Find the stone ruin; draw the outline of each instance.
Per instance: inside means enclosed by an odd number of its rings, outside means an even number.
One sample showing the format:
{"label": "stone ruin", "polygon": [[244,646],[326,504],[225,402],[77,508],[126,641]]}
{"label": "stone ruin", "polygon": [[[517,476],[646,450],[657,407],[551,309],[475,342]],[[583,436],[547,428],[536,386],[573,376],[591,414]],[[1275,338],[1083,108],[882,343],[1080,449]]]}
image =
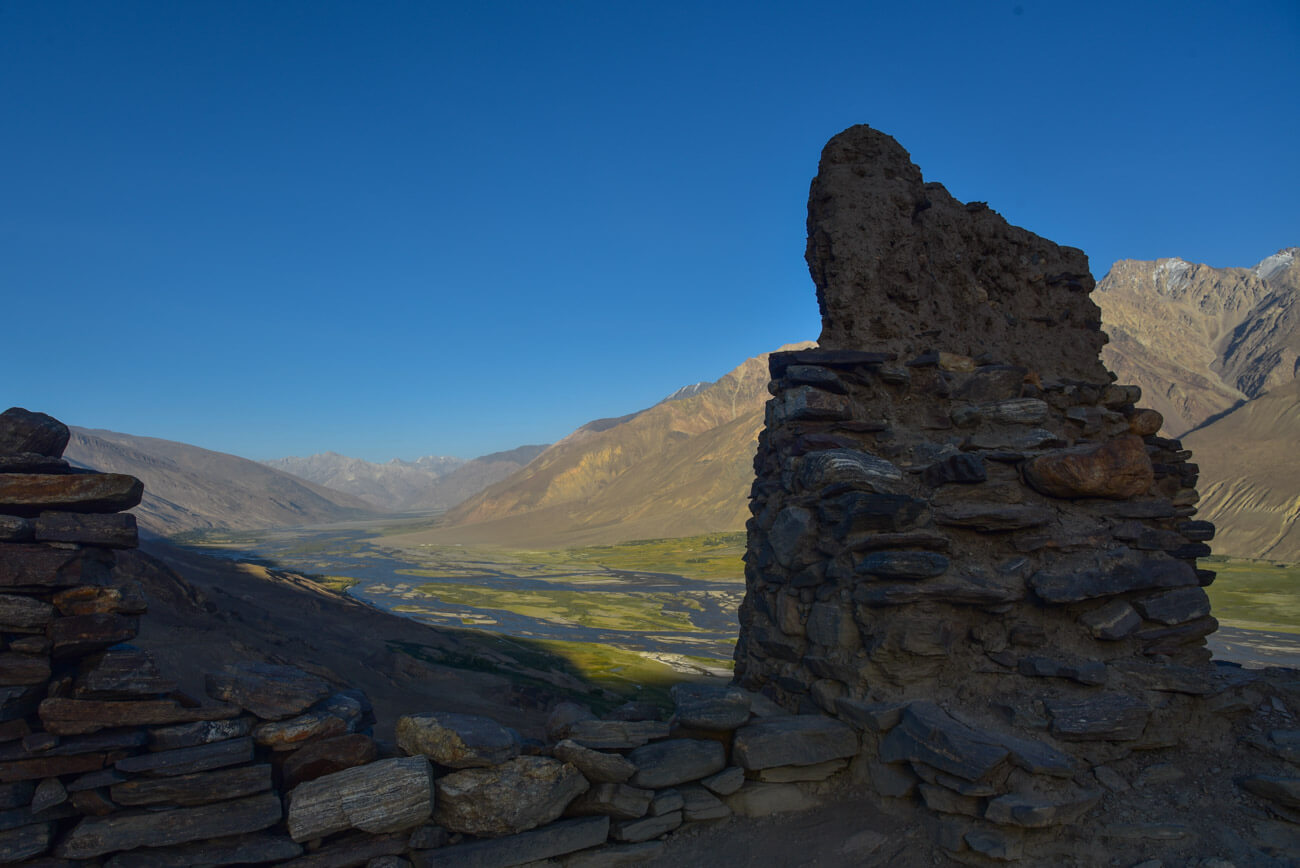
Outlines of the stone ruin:
{"label": "stone ruin", "polygon": [[0,864],[158,868],[246,864],[325,868],[488,868],[526,864],[592,868],[639,863],[662,854],[665,835],[685,825],[811,807],[816,794],[793,788],[789,781],[818,781],[842,770],[860,748],[851,726],[824,716],[797,717],[729,685],[677,685],[672,719],[641,702],[599,718],[583,707],[563,702],[551,714],[546,743],[530,741],[487,717],[441,712],[407,714],[396,721],[394,744],[372,738],[373,714],[364,693],[290,666],[250,663],[207,675],[204,698],[182,694],[146,651],[129,645],[148,606],[139,584],[116,570],[116,552],[138,545],[135,517],[125,511],[140,502],[143,485],[131,476],[80,471],[61,458],[70,431],[49,416],[13,407],[0,415],[0,858]]}
{"label": "stone ruin", "polygon": [[[678,684],[670,720],[637,703],[600,716],[566,702],[553,709],[545,742],[531,741],[483,716],[415,712],[397,720],[395,744],[375,740],[365,693],[288,666],[251,663],[208,675],[205,698],[182,694],[147,652],[129,645],[148,606],[139,586],[116,569],[116,553],[138,543],[133,515],[143,489],[133,477],[80,471],[61,458],[69,430],[51,417],[12,407],[0,420],[0,865],[160,868],[237,864],[385,868],[682,864],[663,840],[678,828],[842,803],[889,818],[900,834],[848,859],[857,864],[927,864],[943,853],[965,863],[1129,864],[1155,855],[1198,858],[1194,865],[1286,865],[1300,861],[1300,673],[1212,665],[1203,638],[1216,628],[1203,588],[1214,575],[1195,566],[1213,529],[1194,517],[1196,468],[1132,388],[1113,385],[1096,355],[1103,342],[1085,257],[1008,225],[983,205],[962,205],[922,177],[896,142],[857,126],[829,143],[811,194],[808,256],[826,326],[819,349],[774,354],[767,425],[759,444],[735,685]],[[869,840],[844,827],[814,855],[834,863],[843,839]],[[786,834],[753,824],[730,835]]]}
{"label": "stone ruin", "polygon": [[[1259,702],[1260,678],[1237,667],[1212,665],[1204,638],[1218,627],[1204,589],[1216,576],[1197,566],[1215,529],[1195,516],[1197,468],[1179,442],[1159,436],[1161,415],[1138,406],[1139,388],[1115,384],[1098,355],[1105,341],[1086,256],[1009,224],[983,203],[960,204],[938,183],[929,183],[893,138],[859,125],[830,140],[809,197],[807,258],[824,324],[818,348],[771,355],[771,398],[756,456],[736,680],[794,712],[826,714],[849,723],[862,734],[867,775],[880,796],[916,798],[939,823],[933,832],[955,855],[1010,859],[1055,827],[1077,823],[1107,794],[1110,765],[1141,752],[1218,740],[1231,746],[1226,720]],[[1300,782],[1292,765],[1283,771],[1288,783],[1251,786],[1291,788],[1280,803],[1299,808]]]}

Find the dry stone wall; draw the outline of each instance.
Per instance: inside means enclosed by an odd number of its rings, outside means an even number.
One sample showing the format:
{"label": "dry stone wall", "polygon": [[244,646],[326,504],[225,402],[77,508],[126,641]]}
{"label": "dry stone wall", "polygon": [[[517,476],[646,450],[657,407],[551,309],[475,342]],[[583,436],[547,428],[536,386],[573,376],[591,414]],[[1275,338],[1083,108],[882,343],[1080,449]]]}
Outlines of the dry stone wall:
{"label": "dry stone wall", "polygon": [[239,864],[311,867],[513,866],[543,860],[578,868],[631,864],[658,856],[666,834],[685,825],[811,806],[817,790],[859,753],[860,739],[851,726],[828,717],[799,718],[731,686],[679,685],[674,715],[664,722],[655,708],[625,707],[602,720],[583,707],[563,703],[551,717],[547,743],[526,743],[516,732],[484,717],[446,713],[411,713],[396,722],[396,744],[380,744],[370,736],[373,717],[364,694],[289,666],[249,663],[207,675],[205,698],[182,695],[146,652],[129,645],[148,606],[141,589],[114,572],[115,552],[137,545],[134,516],[120,511],[139,503],[143,487],[133,477],[77,471],[60,457],[69,435],[65,426],[48,416],[11,407],[0,420],[0,864],[158,868]]}
{"label": "dry stone wall", "polygon": [[1188,738],[1229,739],[1224,716],[1246,710],[1250,673],[1212,665],[1203,640],[1217,628],[1205,590],[1215,573],[1197,567],[1215,528],[1195,518],[1197,467],[1178,442],[1157,436],[1162,417],[1139,406],[1139,389],[1114,383],[1098,358],[1104,340],[1084,254],[1011,226],[981,203],[964,206],[922,175],[894,140],[863,125],[846,131],[829,142],[810,195],[807,258],[821,306],[823,331],[819,348],[771,355],[771,398],[755,462],[736,679],[793,712],[833,715],[861,732],[872,783],[881,796],[914,798],[935,816],[961,820],[944,828],[948,849],[973,858],[1014,859],[1028,831],[1075,824],[1108,792],[1094,772],[1134,752],[1180,745]]}

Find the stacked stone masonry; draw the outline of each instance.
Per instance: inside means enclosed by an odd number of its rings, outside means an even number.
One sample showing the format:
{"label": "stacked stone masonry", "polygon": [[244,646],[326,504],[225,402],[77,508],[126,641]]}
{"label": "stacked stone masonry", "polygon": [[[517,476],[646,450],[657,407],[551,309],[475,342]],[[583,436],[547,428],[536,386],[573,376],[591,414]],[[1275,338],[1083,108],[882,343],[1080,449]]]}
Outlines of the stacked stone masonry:
{"label": "stacked stone masonry", "polygon": [[207,676],[205,697],[187,697],[157,668],[150,654],[129,645],[147,608],[142,589],[114,573],[115,551],[137,545],[134,516],[120,511],[138,504],[143,489],[133,477],[77,471],[60,457],[69,435],[66,427],[46,415],[13,408],[0,415],[0,752],[0,864],[161,868],[236,864],[392,868],[404,866],[508,866],[551,859],[568,866],[624,865],[658,856],[664,835],[686,824],[809,807],[821,782],[841,771],[860,750],[853,727],[826,717],[797,718],[732,686],[679,685],[671,720],[643,719],[625,710],[601,720],[579,705],[561,704],[551,717],[548,743],[525,743],[518,733],[484,717],[446,713],[409,714],[397,721],[395,746],[371,738],[373,716],[364,694],[288,666],[249,663]]}
{"label": "stacked stone masonry", "polygon": [[[756,456],[736,680],[793,712],[832,715],[859,730],[872,784],[880,796],[912,799],[945,823],[935,836],[961,858],[1015,859],[1037,831],[1074,824],[1102,800],[1109,763],[1213,733],[1227,739],[1225,719],[1257,703],[1261,680],[1238,667],[1212,665],[1204,638],[1218,628],[1204,589],[1216,576],[1196,563],[1209,553],[1214,526],[1196,518],[1198,468],[1178,441],[1161,437],[1161,415],[1139,406],[1140,389],[1115,383],[1098,358],[1104,341],[1085,256],[1012,227],[981,203],[962,205],[922,175],[892,138],[857,126],[829,142],[810,196],[808,258],[824,320],[820,348],[772,354],[770,398]],[[1300,788],[1294,765],[1278,770],[1292,788]]]}

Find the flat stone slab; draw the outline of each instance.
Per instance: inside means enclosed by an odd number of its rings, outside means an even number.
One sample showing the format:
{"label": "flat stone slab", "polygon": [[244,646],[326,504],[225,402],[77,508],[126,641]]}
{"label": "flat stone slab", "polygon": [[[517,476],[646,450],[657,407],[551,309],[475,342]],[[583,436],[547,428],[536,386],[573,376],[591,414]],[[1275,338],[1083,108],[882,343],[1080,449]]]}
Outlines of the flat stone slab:
{"label": "flat stone slab", "polygon": [[762,719],[743,727],[736,732],[733,745],[733,758],[737,765],[750,771],[782,766],[811,765],[856,755],[860,747],[857,735],[851,727],[840,721],[819,715],[799,715]]}
{"label": "flat stone slab", "polygon": [[631,752],[627,758],[638,768],[630,782],[634,786],[652,789],[667,787],[700,779],[721,771],[726,765],[726,751],[721,743],[713,740],[679,739],[670,739],[645,745]]}
{"label": "flat stone slab", "polygon": [[819,804],[818,800],[804,791],[798,784],[788,783],[761,783],[756,782],[748,785],[731,795],[724,797],[723,802],[738,816],[758,818],[770,816],[775,814],[802,811],[815,807]]}
{"label": "flat stone slab", "polygon": [[184,806],[200,805],[239,798],[270,790],[272,786],[271,765],[265,764],[161,778],[132,780],[111,786],[111,799],[119,805],[134,806],[169,803]]}
{"label": "flat stone slab", "polygon": [[51,698],[40,702],[39,713],[46,731],[60,735],[71,735],[89,733],[112,727],[143,726],[218,720],[236,717],[241,713],[239,707],[228,705],[212,705],[187,708],[172,700],[115,701]]}
{"label": "flat stone slab", "polygon": [[1114,564],[1102,564],[1093,559],[1068,560],[1061,564],[1036,572],[1029,580],[1031,587],[1041,600],[1050,604],[1065,604],[1141,590],[1193,586],[1199,585],[1195,569],[1186,562],[1166,557],[1154,558],[1138,561],[1127,560]]}
{"label": "flat stone slab", "polygon": [[518,756],[521,750],[521,740],[518,733],[487,717],[475,715],[444,712],[400,716],[396,725],[396,742],[405,753],[413,755],[423,754],[442,766],[459,769],[497,765]]}
{"label": "flat stone slab", "polygon": [[54,852],[57,857],[72,859],[88,859],[114,852],[142,847],[162,847],[206,839],[257,832],[274,825],[282,818],[280,798],[273,794],[264,794],[240,800],[199,807],[162,811],[122,812],[103,817],[89,817],[84,819],[59,843]]}
{"label": "flat stone slab", "polygon": [[609,817],[591,817],[556,822],[536,830],[494,840],[481,841],[429,850],[415,850],[409,855],[414,868],[502,868],[556,857],[601,845],[606,842],[610,829]]}
{"label": "flat stone slab", "polygon": [[208,695],[217,700],[232,703],[266,720],[280,720],[298,715],[312,705],[330,695],[330,686],[324,679],[309,674],[296,667],[257,663],[227,666],[222,673],[206,675],[205,682]]}
{"label": "flat stone slab", "polygon": [[289,800],[288,829],[291,838],[298,843],[350,829],[379,834],[407,829],[424,823],[432,813],[434,799],[432,769],[427,758],[419,756],[384,760],[334,773],[302,784],[293,790]]}
{"label": "flat stone slab", "polygon": [[568,729],[568,738],[582,746],[594,749],[611,750],[621,750],[635,748],[654,740],[666,738],[670,731],[668,723],[653,721],[618,721],[588,719],[575,721]]}
{"label": "flat stone slab", "polygon": [[197,865],[209,865],[213,866],[270,862],[291,859],[302,853],[302,847],[281,834],[259,832],[252,834],[163,848],[138,849],[114,856],[104,863],[104,868],[190,868]]}
{"label": "flat stone slab", "polygon": [[0,513],[32,517],[46,511],[58,511],[88,513],[114,513],[129,509],[139,504],[143,494],[143,485],[140,480],[123,474],[102,473],[38,474],[10,473],[0,475]]}
{"label": "flat stone slab", "polygon": [[115,766],[118,771],[128,774],[142,774],[152,776],[185,775],[253,761],[254,749],[252,738],[243,738],[191,747],[139,755],[118,760]]}
{"label": "flat stone slab", "polygon": [[569,739],[564,739],[556,745],[553,752],[556,759],[574,764],[590,782],[597,783],[623,783],[629,780],[637,770],[635,765],[621,755],[599,751],[584,747]]}
{"label": "flat stone slab", "polygon": [[616,783],[601,783],[593,785],[568,806],[567,813],[574,816],[604,815],[619,819],[636,819],[644,816],[648,813],[655,794],[653,790]]}
{"label": "flat stone slab", "polygon": [[1023,794],[1008,794],[989,800],[984,813],[984,818],[996,824],[1027,828],[1040,828],[1075,823],[1101,800],[1102,791],[1098,790],[1079,794],[1076,798],[1064,800],[1051,800]]}
{"label": "flat stone slab", "polygon": [[126,549],[138,546],[138,534],[136,516],[130,513],[88,514],[46,511],[40,514],[34,522],[34,538],[38,541],[70,542]]}
{"label": "flat stone slab", "polygon": [[935,704],[928,702],[913,702],[904,710],[899,725],[891,730],[880,743],[879,759],[886,763],[906,762],[921,763],[968,781],[979,781],[1009,757],[1010,750],[996,743],[996,739],[954,719]]}
{"label": "flat stone slab", "polygon": [[748,695],[741,689],[727,685],[700,685],[678,684],[673,687],[671,692],[675,702],[675,714],[678,725],[685,728],[715,731],[733,730],[744,724],[750,716],[750,701]]}

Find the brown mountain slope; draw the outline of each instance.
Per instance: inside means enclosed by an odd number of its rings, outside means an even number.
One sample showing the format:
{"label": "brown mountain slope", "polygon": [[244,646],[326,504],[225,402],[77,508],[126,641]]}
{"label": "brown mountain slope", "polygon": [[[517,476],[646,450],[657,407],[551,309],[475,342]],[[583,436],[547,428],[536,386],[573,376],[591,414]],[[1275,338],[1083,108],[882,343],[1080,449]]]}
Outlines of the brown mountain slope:
{"label": "brown mountain slope", "polygon": [[1294,379],[1183,438],[1185,447],[1192,449],[1201,468],[1200,489],[1202,495],[1199,517],[1215,522],[1219,530],[1213,545],[1215,553],[1241,557],[1268,559],[1291,563],[1300,562],[1300,464],[1295,455],[1300,439],[1300,379]]}
{"label": "brown mountain slope", "polygon": [[591,544],[742,529],[748,516],[746,501],[752,478],[752,459],[768,393],[767,355],[750,359],[708,387],[688,397],[664,402],[632,416],[589,423],[550,448],[525,468],[449,511],[441,527],[420,536],[431,542],[490,543],[521,546]]}
{"label": "brown mountain slope", "polygon": [[73,462],[102,471],[130,474],[144,481],[145,497],[134,511],[143,530],[165,536],[192,529],[219,528],[246,530],[337,521],[375,513],[372,507],[354,496],[337,492],[245,459],[176,442],[108,431],[74,428],[65,456]]}
{"label": "brown mountain slope", "polygon": [[1093,298],[1102,309],[1104,329],[1112,338],[1102,357],[1121,383],[1133,383],[1143,387],[1143,404],[1163,413],[1166,432],[1178,436],[1245,401],[1295,378],[1300,342],[1300,249],[1289,247],[1251,268],[1215,268],[1174,259],[1117,262],[1098,286]]}

